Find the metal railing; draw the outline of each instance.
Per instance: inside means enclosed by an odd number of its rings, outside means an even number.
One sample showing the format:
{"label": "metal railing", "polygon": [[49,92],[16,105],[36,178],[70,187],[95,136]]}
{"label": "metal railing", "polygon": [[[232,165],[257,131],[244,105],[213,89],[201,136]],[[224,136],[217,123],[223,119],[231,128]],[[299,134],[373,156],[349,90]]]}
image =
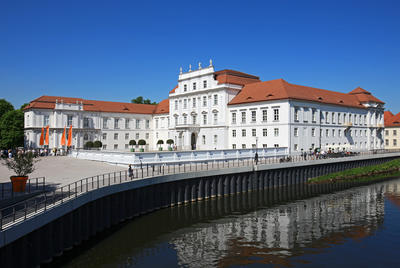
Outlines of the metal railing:
{"label": "metal railing", "polygon": [[[216,170],[228,168],[252,166],[263,164],[276,164],[286,162],[299,162],[320,161],[329,157],[329,154],[325,158],[309,155],[298,155],[289,157],[267,157],[259,158],[257,162],[252,158],[242,158],[227,160],[210,160],[204,161],[169,164],[145,165],[138,166],[133,169],[133,176],[129,176],[128,171],[126,170],[98,175],[82,179],[47,192],[5,208],[0,210],[0,230],[8,228],[17,223],[22,222],[38,214],[43,213],[52,208],[76,198],[81,195],[97,189],[134,180],[150,178],[156,176],[195,172],[199,171]],[[372,155],[378,153],[387,153],[388,151],[384,150],[377,152],[364,153],[361,155]],[[357,155],[352,155],[349,157],[357,157]],[[393,150],[389,152],[398,152]]]}
{"label": "metal railing", "polygon": [[45,186],[46,180],[45,182],[45,177],[38,177],[36,178],[32,178],[28,179],[26,184],[25,191],[23,192],[14,192],[12,186],[12,182],[0,183],[0,200],[3,200],[16,197],[19,196],[45,190]]}

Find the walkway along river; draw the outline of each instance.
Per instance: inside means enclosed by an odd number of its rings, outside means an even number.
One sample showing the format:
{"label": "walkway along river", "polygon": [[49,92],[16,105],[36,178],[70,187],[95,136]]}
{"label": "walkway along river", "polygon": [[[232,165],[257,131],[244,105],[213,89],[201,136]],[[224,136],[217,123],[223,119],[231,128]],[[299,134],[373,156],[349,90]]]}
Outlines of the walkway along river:
{"label": "walkway along river", "polygon": [[296,196],[303,195],[307,196],[345,189],[356,185],[356,183],[338,183],[334,185],[316,185],[308,186],[303,183],[311,177],[358,166],[362,166],[384,162],[400,156],[398,153],[342,159],[332,159],[310,162],[264,165],[167,175],[122,183],[126,178],[120,174],[119,183],[111,184],[107,178],[87,180],[70,189],[55,193],[51,197],[46,197],[45,202],[38,206],[25,205],[22,214],[14,212],[5,217],[1,218],[5,223],[0,234],[0,259],[4,267],[13,266],[23,267],[49,261],[55,256],[62,254],[64,250],[69,249],[96,234],[124,220],[162,208],[216,197],[220,198],[227,195],[234,196],[241,193],[261,191],[267,189],[269,194],[261,198],[266,199],[275,198],[292,199]]}

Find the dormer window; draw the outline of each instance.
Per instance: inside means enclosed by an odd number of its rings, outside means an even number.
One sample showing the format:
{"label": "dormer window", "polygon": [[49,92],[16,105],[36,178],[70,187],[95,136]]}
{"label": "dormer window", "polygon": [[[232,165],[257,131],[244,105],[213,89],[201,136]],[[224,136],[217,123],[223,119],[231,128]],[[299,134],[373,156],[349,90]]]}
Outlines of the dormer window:
{"label": "dormer window", "polygon": [[185,83],[184,88],[184,92],[188,91],[187,90],[187,85]]}
{"label": "dormer window", "polygon": [[193,85],[193,90],[196,90],[196,82],[194,82]]}
{"label": "dormer window", "polygon": [[203,82],[203,88],[207,88],[207,81],[205,79]]}

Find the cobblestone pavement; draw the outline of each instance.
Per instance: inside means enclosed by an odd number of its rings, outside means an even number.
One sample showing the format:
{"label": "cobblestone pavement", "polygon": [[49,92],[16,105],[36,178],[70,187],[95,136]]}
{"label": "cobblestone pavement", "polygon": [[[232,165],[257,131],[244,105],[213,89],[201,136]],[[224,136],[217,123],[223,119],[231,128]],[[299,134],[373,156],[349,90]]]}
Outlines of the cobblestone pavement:
{"label": "cobblestone pavement", "polygon": [[[78,159],[64,156],[50,156],[46,157],[39,157],[40,161],[35,164],[36,170],[28,176],[31,178],[40,177],[45,177],[46,181],[46,184],[57,184],[58,186],[65,185],[86,177],[94,176],[100,174],[119,171],[126,170],[126,167],[95,161]],[[0,183],[10,182],[10,176],[14,175],[12,171],[8,170],[6,166],[0,163]],[[1,163],[5,163],[2,159]]]}

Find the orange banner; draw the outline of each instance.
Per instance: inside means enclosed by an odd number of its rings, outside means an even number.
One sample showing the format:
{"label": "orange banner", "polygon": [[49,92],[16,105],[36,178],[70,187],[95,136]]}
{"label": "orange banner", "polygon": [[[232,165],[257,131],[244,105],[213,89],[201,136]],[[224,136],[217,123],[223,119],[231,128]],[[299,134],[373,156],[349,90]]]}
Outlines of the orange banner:
{"label": "orange banner", "polygon": [[67,145],[68,147],[71,146],[72,140],[72,126],[71,124],[69,130],[68,134],[68,138]]}
{"label": "orange banner", "polygon": [[41,146],[44,145],[44,127],[42,127],[40,139],[39,145]]}
{"label": "orange banner", "polygon": [[45,144],[45,145],[49,145],[49,126],[47,126],[46,129]]}
{"label": "orange banner", "polygon": [[64,126],[64,130],[61,138],[61,146],[65,146],[66,145],[66,141],[65,137],[66,133],[66,129]]}

